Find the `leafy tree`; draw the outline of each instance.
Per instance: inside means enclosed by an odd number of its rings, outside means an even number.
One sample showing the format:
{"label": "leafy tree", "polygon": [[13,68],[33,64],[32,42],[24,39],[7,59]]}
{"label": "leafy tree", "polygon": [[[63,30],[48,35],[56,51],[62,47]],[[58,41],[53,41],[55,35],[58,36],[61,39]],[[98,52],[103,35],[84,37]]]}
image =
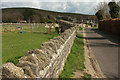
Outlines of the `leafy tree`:
{"label": "leafy tree", "polygon": [[109,2],[108,7],[109,5],[110,11],[109,12],[112,18],[118,18],[119,16],[119,11],[120,7],[117,3],[116,5],[116,2]]}
{"label": "leafy tree", "polygon": [[102,11],[100,10],[98,11],[97,11],[95,15],[97,16],[98,20],[102,20],[103,18]]}

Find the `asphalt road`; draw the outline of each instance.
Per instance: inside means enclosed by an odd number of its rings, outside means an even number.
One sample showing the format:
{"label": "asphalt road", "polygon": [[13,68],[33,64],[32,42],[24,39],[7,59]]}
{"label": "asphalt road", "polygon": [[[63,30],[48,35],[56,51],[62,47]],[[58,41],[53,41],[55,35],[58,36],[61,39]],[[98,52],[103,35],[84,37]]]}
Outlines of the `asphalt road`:
{"label": "asphalt road", "polygon": [[89,45],[92,50],[92,51],[96,58],[98,62],[98,64],[99,64],[102,71],[106,77],[111,78],[117,78],[118,76],[118,50],[119,46],[118,41],[119,41],[117,37],[111,35],[105,34],[96,29],[92,28],[85,28],[85,33],[87,37],[85,38],[89,41]]}

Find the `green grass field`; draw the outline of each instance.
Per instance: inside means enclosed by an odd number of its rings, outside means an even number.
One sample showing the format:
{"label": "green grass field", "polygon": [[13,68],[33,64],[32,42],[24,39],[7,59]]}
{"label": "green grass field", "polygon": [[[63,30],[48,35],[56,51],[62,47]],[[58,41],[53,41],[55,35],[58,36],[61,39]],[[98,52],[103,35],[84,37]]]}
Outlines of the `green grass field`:
{"label": "green grass field", "polygon": [[27,50],[37,49],[35,48],[40,48],[41,44],[46,41],[58,35],[59,34],[55,33],[54,28],[50,34],[46,34],[45,31],[46,33],[46,29],[42,26],[38,29],[41,31],[37,32],[39,31],[35,32],[29,32],[29,31],[27,32],[26,30],[24,34],[19,33],[19,31],[15,32],[4,32],[2,35],[2,61],[3,63],[10,62],[14,62],[12,63],[17,64],[18,60],[20,57],[25,55],[25,52],[29,51]]}
{"label": "green grass field", "polygon": [[72,47],[71,50],[70,54],[69,55],[67,58],[67,62],[66,62],[63,70],[59,77],[62,78],[70,78],[73,74],[73,72],[77,71],[75,70],[79,70],[83,71],[85,69],[84,62],[84,49],[83,45],[84,47],[83,38],[81,34],[77,34],[77,37],[76,37]]}
{"label": "green grass field", "polygon": [[2,25],[2,31],[5,32],[19,32],[21,30],[18,29],[16,30],[17,27],[21,27],[22,29],[23,30],[27,32],[43,32],[41,31],[45,32],[45,30],[44,26],[34,25],[30,25],[28,24],[24,25],[20,24],[22,25],[15,24],[17,25],[13,24],[15,25],[12,24],[8,25],[3,24],[5,25]]}

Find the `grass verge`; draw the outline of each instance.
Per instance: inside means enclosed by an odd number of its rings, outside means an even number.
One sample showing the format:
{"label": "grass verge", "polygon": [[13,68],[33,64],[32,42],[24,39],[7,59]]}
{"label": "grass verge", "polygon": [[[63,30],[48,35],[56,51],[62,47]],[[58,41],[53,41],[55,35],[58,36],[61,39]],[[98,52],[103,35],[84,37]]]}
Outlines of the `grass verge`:
{"label": "grass verge", "polygon": [[75,70],[79,70],[83,71],[85,69],[84,62],[84,49],[83,36],[81,34],[77,34],[77,37],[76,37],[72,47],[71,50],[70,54],[69,55],[67,58],[67,62],[66,62],[63,70],[59,77],[60,78],[70,78],[72,76],[73,72],[77,71]]}

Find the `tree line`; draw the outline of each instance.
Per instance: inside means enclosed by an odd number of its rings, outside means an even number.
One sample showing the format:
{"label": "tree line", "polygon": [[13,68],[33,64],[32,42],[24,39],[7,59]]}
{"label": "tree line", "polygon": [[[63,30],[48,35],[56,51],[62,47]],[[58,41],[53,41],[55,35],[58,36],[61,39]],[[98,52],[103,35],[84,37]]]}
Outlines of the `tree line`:
{"label": "tree line", "polygon": [[13,9],[4,11],[3,12],[2,22],[7,23],[18,23],[22,21],[26,21],[28,23],[32,23],[30,22],[34,23],[32,22],[45,23],[45,22],[50,23],[55,22],[55,17],[52,15],[50,15],[46,13],[45,15],[41,14],[38,12],[32,9],[27,9],[19,10],[21,9],[16,10],[18,9],[12,10]]}

